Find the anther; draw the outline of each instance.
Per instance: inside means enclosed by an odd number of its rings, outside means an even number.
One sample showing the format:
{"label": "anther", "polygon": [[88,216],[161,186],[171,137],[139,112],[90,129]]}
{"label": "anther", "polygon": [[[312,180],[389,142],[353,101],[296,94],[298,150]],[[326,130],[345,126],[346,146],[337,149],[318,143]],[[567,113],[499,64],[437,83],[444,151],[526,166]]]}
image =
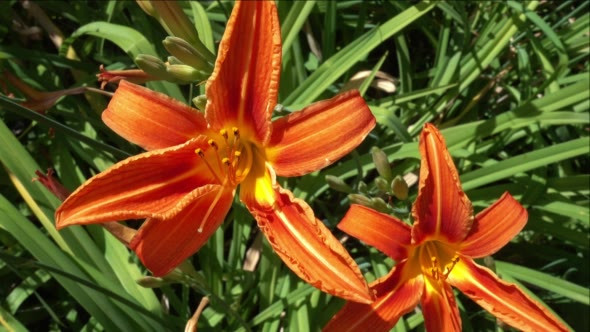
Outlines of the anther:
{"label": "anther", "polygon": [[451,261],[450,267],[448,266],[447,266],[445,271],[443,274],[444,278],[446,279],[452,270],[459,261],[460,260],[458,256],[455,256]]}
{"label": "anther", "polygon": [[226,140],[228,139],[228,135],[227,130],[223,129],[222,128],[219,132],[224,138]]}
{"label": "anther", "polygon": [[202,158],[204,158],[204,153],[201,148],[197,148],[196,150],[195,148],[195,153],[199,155]]}
{"label": "anther", "polygon": [[229,166],[231,164],[229,158],[226,157],[222,159],[222,163],[227,166]]}
{"label": "anther", "polygon": [[232,131],[235,138],[238,139],[240,138],[239,129],[236,127],[232,127]]}
{"label": "anther", "polygon": [[212,147],[217,151],[218,150],[218,146],[216,142],[212,139],[209,139],[208,142],[208,144]]}
{"label": "anther", "polygon": [[432,277],[437,280],[439,279],[439,275],[440,269],[439,271],[438,261],[436,257],[431,257],[431,267],[432,265],[431,271]]}
{"label": "anther", "polygon": [[241,152],[239,151],[235,151],[234,154],[235,157],[239,158],[241,156]]}

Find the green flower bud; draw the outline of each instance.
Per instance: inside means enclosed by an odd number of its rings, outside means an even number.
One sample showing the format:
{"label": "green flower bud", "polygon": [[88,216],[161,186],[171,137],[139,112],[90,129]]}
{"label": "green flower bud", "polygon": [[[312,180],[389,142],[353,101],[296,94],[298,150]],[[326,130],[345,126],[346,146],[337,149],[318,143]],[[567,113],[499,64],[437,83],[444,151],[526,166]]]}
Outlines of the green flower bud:
{"label": "green flower bud", "polygon": [[374,181],[375,185],[381,193],[388,193],[390,190],[390,183],[385,179],[381,177],[377,177]]}
{"label": "green flower bud", "polygon": [[136,280],[136,283],[145,288],[158,288],[170,283],[162,278],[149,276],[145,276]]}
{"label": "green flower bud", "polygon": [[213,69],[213,65],[207,61],[206,56],[200,53],[197,49],[181,38],[168,36],[165,40],[164,38],[163,44],[167,51],[178,59],[183,63],[191,66],[197,69],[207,72],[211,72]]}
{"label": "green flower bud", "polygon": [[327,183],[330,188],[340,192],[348,193],[349,194],[353,192],[352,188],[341,179],[338,177],[330,175],[325,175],[325,179]]}
{"label": "green flower bud", "polygon": [[180,60],[174,56],[168,56],[167,59],[168,65],[184,65],[184,63]]}
{"label": "green flower bud", "polygon": [[187,17],[177,1],[163,1],[159,0],[150,2],[154,10],[158,14],[160,23],[167,31],[171,35],[182,38],[199,51],[199,52],[208,62],[213,63],[215,60],[215,56],[204,45],[199,38],[196,30],[193,24]]}
{"label": "green flower bud", "polygon": [[158,16],[151,3],[149,0],[136,0],[136,2],[141,9],[147,14],[156,18],[158,18]]}
{"label": "green flower bud", "polygon": [[367,194],[368,192],[368,188],[366,183],[362,181],[361,180],[358,184],[358,188],[357,188],[360,193]]}
{"label": "green flower bud", "polygon": [[389,208],[387,204],[383,199],[379,197],[376,197],[371,199],[371,207],[380,212],[386,213],[389,212]]}
{"label": "green flower bud", "polygon": [[368,207],[372,207],[372,203],[371,199],[363,195],[359,194],[349,194],[348,197],[351,203],[363,205]]}
{"label": "green flower bud", "polygon": [[373,147],[371,150],[372,158],[378,173],[384,178],[390,182],[392,178],[392,173],[390,165],[386,154],[382,150],[377,147]]}
{"label": "green flower bud", "polygon": [[408,197],[408,186],[404,179],[400,176],[396,176],[394,180],[392,181],[391,188],[394,195],[396,197],[401,200],[406,200]]}
{"label": "green flower bud", "polygon": [[207,100],[206,95],[200,95],[192,99],[194,106],[201,111],[205,111]]}
{"label": "green flower bud", "polygon": [[141,54],[136,57],[135,62],[138,66],[141,69],[148,74],[155,77],[166,80],[173,80],[173,78],[167,71],[166,65],[163,61],[156,57],[149,55]]}
{"label": "green flower bud", "polygon": [[169,74],[176,79],[186,83],[205,80],[208,76],[208,74],[187,65],[181,65],[175,64],[177,65],[168,65],[166,69]]}

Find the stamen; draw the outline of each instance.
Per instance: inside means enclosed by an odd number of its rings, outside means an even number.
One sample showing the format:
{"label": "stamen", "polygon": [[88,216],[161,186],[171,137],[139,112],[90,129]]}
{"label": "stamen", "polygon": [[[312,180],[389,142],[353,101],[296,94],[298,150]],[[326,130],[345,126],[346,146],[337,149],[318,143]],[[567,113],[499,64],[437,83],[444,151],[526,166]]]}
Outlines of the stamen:
{"label": "stamen", "polygon": [[218,153],[219,146],[217,144],[213,139],[209,139],[208,142],[209,145],[215,149],[215,153],[219,169],[221,170],[221,171],[223,175],[223,168],[221,162],[220,157]]}
{"label": "stamen", "polygon": [[446,268],[444,273],[443,274],[444,279],[446,279],[452,270],[459,261],[460,260],[458,256],[455,256],[451,261],[450,268],[448,265]]}
{"label": "stamen", "polygon": [[222,128],[219,132],[221,136],[223,136],[226,141],[228,139],[228,135],[227,130],[223,129]]}
{"label": "stamen", "polygon": [[195,148],[195,153],[201,157],[201,158],[209,170],[216,179],[218,181],[221,183],[222,182],[218,175],[210,165],[205,157],[205,155],[201,148],[197,148],[196,150]]}
{"label": "stamen", "polygon": [[208,142],[208,144],[212,147],[217,151],[218,150],[218,146],[216,142],[212,139],[209,139]]}
{"label": "stamen", "polygon": [[223,186],[224,188],[227,183],[228,179],[227,176],[218,191],[212,203],[203,217],[199,226],[198,231],[200,233],[202,233],[206,222],[208,219],[211,213],[219,201],[223,192]]}
{"label": "stamen", "polygon": [[436,257],[431,257],[431,263],[432,267],[431,269],[432,277],[437,280],[439,279],[439,268],[438,261]]}
{"label": "stamen", "polygon": [[237,170],[237,168],[241,154],[241,151],[235,151],[234,154],[234,158],[232,158],[232,167]]}
{"label": "stamen", "polygon": [[240,138],[239,129],[236,127],[232,127],[232,131],[235,138],[238,139]]}
{"label": "stamen", "polygon": [[230,166],[231,162],[230,161],[227,157],[225,157],[222,159],[222,163],[227,166]]}

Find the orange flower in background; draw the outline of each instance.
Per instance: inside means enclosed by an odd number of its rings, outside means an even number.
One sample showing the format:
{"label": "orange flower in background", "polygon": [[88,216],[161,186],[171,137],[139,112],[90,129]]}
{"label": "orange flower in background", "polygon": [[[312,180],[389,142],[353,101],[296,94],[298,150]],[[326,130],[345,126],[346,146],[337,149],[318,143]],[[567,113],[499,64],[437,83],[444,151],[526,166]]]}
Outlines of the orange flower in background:
{"label": "orange flower in background", "polygon": [[102,118],[117,133],[149,151],[122,161],[92,178],[74,192],[56,212],[57,228],[78,224],[91,224],[127,219],[148,218],[129,245],[156,276],[164,275],[199,249],[222,223],[232,203],[236,187],[240,185],[239,199],[246,205],[274,249],[288,266],[301,278],[323,291],[355,301],[369,302],[373,299],[357,266],[343,247],[314,215],[309,206],[276,183],[275,174],[288,177],[301,175],[321,169],[348,153],[359,144],[375,125],[375,120],[359,92],[348,92],[271,122],[271,114],[276,104],[281,63],[281,49],[280,30],[274,1],[236,2],[220,45],[215,68],[206,86],[207,104],[204,117],[196,110],[166,96],[122,80]]}
{"label": "orange flower in background", "polygon": [[353,205],[338,226],[343,231],[380,250],[395,260],[397,264],[389,274],[377,280],[370,285],[377,298],[371,305],[348,302],[323,330],[326,331],[389,331],[402,315],[410,311],[420,302],[427,331],[461,331],[461,321],[451,286],[455,287],[504,322],[516,328],[528,331],[567,331],[566,327],[548,311],[514,285],[500,280],[492,271],[475,263],[473,259],[491,255],[508,243],[527,223],[527,211],[507,192],[497,202],[473,217],[472,204],[462,191],[457,171],[441,135],[433,125],[426,124],[421,135],[419,148],[422,156],[418,196],[413,206],[412,214],[415,221],[412,227],[393,217],[359,205]]}

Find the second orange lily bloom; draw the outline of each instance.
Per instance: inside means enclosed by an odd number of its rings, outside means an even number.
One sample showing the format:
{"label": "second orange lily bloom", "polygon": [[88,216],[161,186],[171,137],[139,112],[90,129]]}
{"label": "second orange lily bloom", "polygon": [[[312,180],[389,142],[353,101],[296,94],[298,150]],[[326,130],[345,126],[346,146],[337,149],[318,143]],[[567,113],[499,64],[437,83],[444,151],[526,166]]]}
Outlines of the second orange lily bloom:
{"label": "second orange lily bloom", "polygon": [[287,177],[303,175],[323,168],[348,153],[360,143],[375,125],[375,120],[359,92],[348,92],[271,122],[271,115],[276,105],[282,54],[279,23],[274,1],[238,1],[235,5],[219,48],[215,69],[206,86],[207,104],[204,117],[196,110],[159,93],[122,81],[102,117],[106,124],[124,138],[145,148],[148,152],[126,159],[92,178],[75,191],[56,212],[57,227],[108,222],[127,219],[148,218],[129,245],[156,276],[164,275],[200,248],[222,223],[232,203],[236,188],[240,185],[239,199],[246,205],[274,249],[288,266],[301,278],[324,291],[355,301],[370,303],[372,296],[357,266],[343,247],[314,215],[309,206],[276,183],[275,174]]}
{"label": "second orange lily bloom", "polygon": [[451,285],[457,288],[488,311],[509,325],[525,331],[565,331],[569,330],[557,318],[513,284],[502,281],[490,270],[475,263],[473,259],[491,255],[508,243],[527,223],[527,211],[506,192],[497,202],[473,217],[472,205],[462,190],[457,171],[442,136],[434,126],[426,124],[421,134],[419,147],[422,158],[418,194],[412,210],[414,221],[413,228],[393,217],[359,205],[353,205],[338,226],[347,233],[378,249],[395,260],[397,264],[389,274],[377,280],[370,285],[377,298],[371,305],[348,302],[330,322],[323,331],[389,331],[402,315],[412,310],[420,302],[427,331],[461,331],[462,324]]}

